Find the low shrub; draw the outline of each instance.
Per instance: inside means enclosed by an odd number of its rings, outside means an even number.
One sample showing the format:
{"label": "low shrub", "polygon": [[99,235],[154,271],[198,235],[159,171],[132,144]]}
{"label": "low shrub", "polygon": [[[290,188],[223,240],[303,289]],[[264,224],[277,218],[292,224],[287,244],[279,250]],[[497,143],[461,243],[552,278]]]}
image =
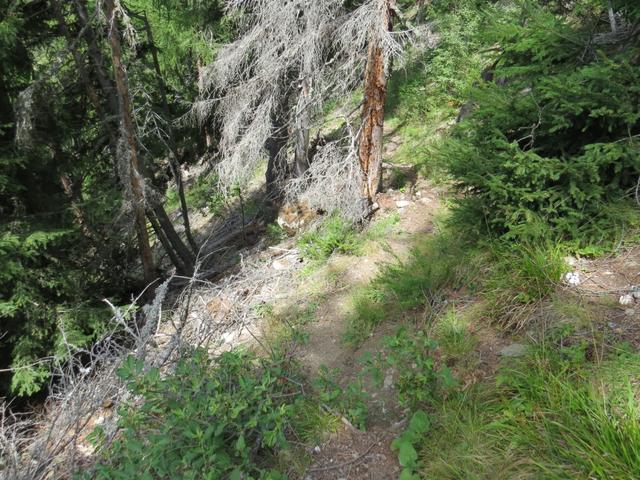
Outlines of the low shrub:
{"label": "low shrub", "polygon": [[532,2],[522,2],[521,8],[505,9],[503,15],[497,15],[485,41],[487,45],[500,45],[492,70],[493,81],[480,81],[470,92],[471,113],[458,126],[440,151],[463,196],[458,202],[455,219],[457,225],[472,233],[518,234],[518,230],[535,221],[551,226],[555,237],[576,240],[582,245],[605,239],[610,241],[620,232],[619,217],[609,205],[624,205],[640,174],[640,149],[638,145],[640,118],[637,107],[640,97],[639,42],[630,39],[626,44],[593,44],[593,33],[607,33],[611,27],[600,18],[606,17],[605,6],[577,11],[573,17],[556,15]]}
{"label": "low shrub", "polygon": [[[83,477],[101,479],[150,478],[213,479],[280,479],[285,477],[270,468],[268,459],[289,446],[285,434],[292,418],[293,405],[300,396],[298,384],[287,380],[289,373],[280,361],[259,359],[247,352],[235,351],[223,353],[214,363],[202,349],[181,357],[174,372],[164,377],[158,369],[143,370],[143,365],[130,356],[118,373],[132,394],[130,401],[119,408],[121,433],[106,451],[94,474]],[[98,430],[94,436],[99,439],[101,434]]]}

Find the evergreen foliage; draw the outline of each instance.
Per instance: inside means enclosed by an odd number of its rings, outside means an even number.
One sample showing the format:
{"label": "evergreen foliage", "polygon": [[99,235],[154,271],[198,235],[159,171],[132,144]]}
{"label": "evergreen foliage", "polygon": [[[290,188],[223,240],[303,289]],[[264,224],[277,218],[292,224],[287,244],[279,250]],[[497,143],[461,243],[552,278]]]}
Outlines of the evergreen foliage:
{"label": "evergreen foliage", "polygon": [[[640,47],[637,35],[610,44],[597,40],[608,33],[609,24],[601,20],[605,12],[596,5],[563,17],[526,1],[520,8],[508,11],[496,20],[485,42],[500,52],[491,61],[495,62],[488,81],[479,81],[469,93],[474,110],[459,126],[442,150],[450,171],[465,196],[459,203],[457,223],[474,232],[490,231],[524,237],[532,231],[523,228],[532,222],[548,224],[558,236],[579,239],[584,242],[612,237],[615,210],[606,206],[626,202],[640,175],[640,151],[638,144],[640,129],[640,70],[638,66]],[[630,8],[624,22],[635,23],[637,10]]]}

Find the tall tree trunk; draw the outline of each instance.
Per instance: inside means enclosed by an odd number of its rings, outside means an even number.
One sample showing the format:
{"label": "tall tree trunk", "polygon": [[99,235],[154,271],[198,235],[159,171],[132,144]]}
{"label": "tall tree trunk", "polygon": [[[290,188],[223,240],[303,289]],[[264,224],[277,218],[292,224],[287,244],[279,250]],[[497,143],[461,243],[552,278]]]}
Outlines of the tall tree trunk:
{"label": "tall tree trunk", "polygon": [[617,28],[616,17],[611,0],[608,0],[608,15],[610,23],[612,33],[616,33],[617,32]]}
{"label": "tall tree trunk", "polygon": [[300,177],[306,172],[309,167],[309,150],[310,138],[309,134],[310,122],[309,110],[311,101],[310,91],[311,87],[309,79],[304,75],[301,81],[301,88],[296,109],[295,124],[295,131],[294,172],[294,176]]}
{"label": "tall tree trunk", "polygon": [[169,149],[169,163],[176,186],[180,202],[181,212],[186,238],[193,251],[197,252],[198,248],[191,231],[188,208],[185,195],[180,166],[178,162],[178,158],[177,149],[174,132],[171,123],[171,116],[167,98],[166,87],[162,74],[152,31],[145,12],[140,17],[144,23],[148,42],[151,50],[155,73],[162,104],[163,112],[167,126],[168,140],[167,145]]}
{"label": "tall tree trunk", "polygon": [[127,150],[130,172],[130,178],[125,180],[130,182],[132,207],[134,214],[137,239],[141,257],[145,283],[151,284],[157,277],[147,230],[145,207],[145,199],[141,168],[139,163],[135,127],[133,120],[132,106],[125,69],[122,63],[121,47],[114,4],[114,0],[105,0],[104,3],[106,16],[108,24],[108,39],[111,51],[117,94],[118,94],[122,136]]}
{"label": "tall tree trunk", "polygon": [[195,261],[195,256],[184,243],[176,231],[170,219],[162,205],[154,204],[151,208],[155,217],[156,217],[164,235],[168,240],[171,247],[180,258],[185,267],[185,271],[193,273]]}
{"label": "tall tree trunk", "polygon": [[[197,62],[198,88],[198,92],[201,97],[204,92],[204,66],[202,62],[202,59],[198,57]],[[208,122],[205,122],[204,129],[206,146],[209,150],[213,145],[213,138]]]}
{"label": "tall tree trunk", "polygon": [[283,196],[282,187],[282,182],[289,175],[286,154],[286,149],[288,137],[287,133],[286,111],[284,107],[288,99],[284,99],[278,109],[278,112],[274,113],[272,119],[272,133],[265,145],[268,156],[268,162],[266,174],[266,180],[267,194],[269,198],[275,201],[281,201]]}
{"label": "tall tree trunk", "polygon": [[93,246],[98,246],[100,243],[98,236],[88,222],[84,213],[80,206],[81,196],[78,186],[65,174],[61,174],[59,178],[65,194],[69,200],[74,217],[77,224],[85,238],[90,241]]}
{"label": "tall tree trunk", "polygon": [[[364,193],[369,202],[373,202],[378,191],[381,179],[382,171],[384,111],[387,89],[388,72],[385,68],[385,59],[380,40],[373,31],[369,42],[367,62],[364,81],[364,100],[362,116],[362,124],[359,145],[359,163],[365,178]],[[392,30],[391,13],[391,0],[380,0],[381,7],[380,11],[381,17],[380,22],[390,31]]]}
{"label": "tall tree trunk", "polygon": [[[84,38],[87,44],[88,53],[92,63],[94,74],[104,95],[106,96],[110,112],[117,118],[118,117],[119,105],[117,94],[109,77],[106,71],[104,56],[96,38],[96,34],[93,28],[88,25],[89,21],[89,17],[86,2],[86,0],[75,0],[76,10],[78,14],[78,19],[81,31],[84,31]],[[113,119],[106,119],[109,120],[113,122]]]}
{"label": "tall tree trunk", "polygon": [[175,266],[178,274],[186,276],[192,276],[193,270],[184,265],[184,264],[173,248],[160,223],[152,210],[148,214],[148,218],[157,237],[160,241],[168,255],[172,264]]}

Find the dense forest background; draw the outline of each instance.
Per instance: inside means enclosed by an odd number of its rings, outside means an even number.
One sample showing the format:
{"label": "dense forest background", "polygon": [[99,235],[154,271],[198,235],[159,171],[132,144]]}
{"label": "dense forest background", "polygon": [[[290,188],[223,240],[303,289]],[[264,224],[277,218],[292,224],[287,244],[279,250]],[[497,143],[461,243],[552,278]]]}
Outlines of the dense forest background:
{"label": "dense forest background", "polygon": [[[339,107],[358,112],[370,96],[366,81],[375,38],[385,56],[384,120],[403,135],[404,145],[396,155],[395,181],[401,189],[407,163],[411,172],[446,187],[449,192],[445,262],[484,247],[484,260],[503,274],[502,285],[490,276],[491,318],[502,317],[506,330],[521,324],[514,305],[531,305],[549,293],[535,255],[597,257],[638,241],[640,166],[640,4],[633,0],[404,0],[390,3],[388,31],[376,38],[357,14],[372,1],[318,1],[318,5],[284,0],[279,11],[270,1],[167,0],[0,0],[0,395],[18,407],[42,403],[55,384],[50,364],[65,364],[72,355],[69,346],[87,348],[112,333],[113,309],[135,303],[127,322],[137,325],[155,290],[168,278],[191,278],[200,270],[215,278],[244,259],[223,257],[201,218],[230,223],[237,218],[241,229],[220,236],[227,244],[254,244],[261,236],[273,241],[291,234],[274,220],[294,197],[329,219],[322,234],[303,237],[297,246],[311,259],[349,249],[379,203],[364,166],[365,192],[341,179],[350,136],[366,130],[367,116],[334,120]],[[276,412],[266,421],[257,414],[243,422],[262,422],[233,437],[240,460],[222,468],[210,478],[281,478],[253,458],[259,450],[277,449],[286,442]],[[269,395],[291,395],[275,381],[285,367],[271,364],[257,374],[248,368],[256,358],[226,356],[206,394],[230,405],[235,401],[221,387],[231,375],[239,376]],[[443,276],[458,274],[459,266],[432,267],[418,264],[412,266],[434,284],[416,286],[412,297],[403,298],[394,288],[414,274],[390,270],[392,302],[369,295],[357,304],[371,315],[402,302],[414,309]],[[180,390],[172,381],[142,376],[144,368],[132,361],[121,375],[128,380],[142,375],[132,392],[165,409],[157,389]],[[101,478],[123,478],[136,468],[134,427],[113,455],[120,467],[104,467]],[[201,353],[175,367],[186,376],[206,377],[211,362]],[[323,39],[334,18],[344,18],[349,41]],[[431,351],[433,346],[417,337],[397,340],[408,356],[412,348]],[[446,382],[446,375],[433,371],[421,388]],[[503,294],[500,289],[517,280],[530,286]],[[510,262],[528,274],[510,279]],[[272,105],[262,124],[256,122],[261,106]],[[352,160],[363,167],[363,142]],[[194,411],[207,407],[181,397]],[[321,39],[304,43],[308,31]],[[415,478],[413,466],[400,478]],[[245,448],[250,438],[261,448]],[[422,429],[418,414],[413,434]],[[240,477],[240,470],[259,476]],[[552,272],[562,278],[563,266]]]}

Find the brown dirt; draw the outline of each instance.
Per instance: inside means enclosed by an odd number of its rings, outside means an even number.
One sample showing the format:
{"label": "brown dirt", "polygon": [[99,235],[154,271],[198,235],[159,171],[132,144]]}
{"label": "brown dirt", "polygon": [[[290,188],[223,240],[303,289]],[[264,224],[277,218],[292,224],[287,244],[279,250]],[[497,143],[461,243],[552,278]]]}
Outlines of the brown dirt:
{"label": "brown dirt", "polygon": [[[377,200],[381,207],[377,215],[382,216],[397,211],[400,215],[400,221],[393,233],[382,241],[366,247],[367,255],[358,257],[338,255],[331,258],[326,266],[305,282],[305,286],[301,289],[299,302],[304,302],[322,282],[322,278],[332,277],[331,285],[323,293],[315,315],[314,322],[307,327],[309,342],[299,348],[297,356],[302,365],[313,376],[323,364],[330,369],[339,369],[338,383],[343,385],[356,378],[362,367],[359,361],[366,352],[376,353],[381,350],[383,338],[395,330],[398,323],[381,325],[359,348],[352,348],[345,344],[344,337],[352,307],[352,300],[354,292],[374,279],[382,263],[406,257],[417,240],[433,232],[433,218],[440,206],[440,193],[424,180],[419,180],[416,184],[413,195],[395,191],[389,191],[379,194]],[[402,428],[405,413],[396,405],[393,387],[372,393],[368,401],[370,431],[361,432],[351,427],[342,428],[331,436],[313,455],[313,460],[303,478],[307,480],[344,479],[357,480],[388,479],[397,478],[400,470],[397,461],[397,452],[391,451],[390,444]],[[397,201],[410,202],[406,207],[398,208]],[[385,375],[394,375],[393,371],[386,371]]]}
{"label": "brown dirt", "polygon": [[377,428],[364,432],[345,426],[333,435],[323,444],[318,446],[312,453],[312,465],[307,471],[304,480],[336,480],[340,479],[349,480],[386,480],[398,478],[400,468],[396,460],[396,455],[390,448],[390,444],[397,432]]}

